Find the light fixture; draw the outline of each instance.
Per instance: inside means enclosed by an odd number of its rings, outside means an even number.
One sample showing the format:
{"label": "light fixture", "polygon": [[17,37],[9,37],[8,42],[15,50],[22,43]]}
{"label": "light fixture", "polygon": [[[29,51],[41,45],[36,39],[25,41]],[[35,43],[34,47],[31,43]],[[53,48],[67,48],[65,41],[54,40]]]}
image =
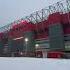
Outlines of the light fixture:
{"label": "light fixture", "polygon": [[28,38],[25,38],[25,42],[28,42],[29,41]]}
{"label": "light fixture", "polygon": [[15,38],[12,40],[18,40],[24,38],[22,37],[17,37],[19,38]]}
{"label": "light fixture", "polygon": [[39,48],[39,44],[37,44],[35,45],[36,49]]}

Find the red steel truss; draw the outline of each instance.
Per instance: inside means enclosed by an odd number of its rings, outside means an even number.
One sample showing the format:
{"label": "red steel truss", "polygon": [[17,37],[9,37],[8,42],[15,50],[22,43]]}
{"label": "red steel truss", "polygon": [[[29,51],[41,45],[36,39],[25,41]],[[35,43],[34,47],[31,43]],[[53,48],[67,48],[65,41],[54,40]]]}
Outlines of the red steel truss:
{"label": "red steel truss", "polygon": [[[70,0],[64,0],[59,2],[58,2],[43,9],[39,11],[37,11],[33,13],[28,16],[27,16],[24,18],[22,18],[13,22],[12,23],[0,28],[0,32],[4,32],[5,30],[5,32],[9,31],[12,27],[13,25],[18,24],[25,21],[30,22],[34,24],[36,24],[42,21],[43,21],[47,20],[49,15],[54,13],[59,12],[61,14],[68,13],[70,10]],[[69,19],[70,19],[69,15],[70,17],[69,13],[67,17],[69,17]],[[70,23],[70,20],[68,20],[69,21]]]}

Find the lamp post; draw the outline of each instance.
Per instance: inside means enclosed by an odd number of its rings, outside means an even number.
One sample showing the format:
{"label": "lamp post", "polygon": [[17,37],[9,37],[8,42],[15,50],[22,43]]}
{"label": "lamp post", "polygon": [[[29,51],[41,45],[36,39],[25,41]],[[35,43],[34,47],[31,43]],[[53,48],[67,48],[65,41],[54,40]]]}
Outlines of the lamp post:
{"label": "lamp post", "polygon": [[39,44],[35,44],[36,54],[36,58],[37,56],[37,49],[39,48]]}
{"label": "lamp post", "polygon": [[27,55],[27,45],[29,40],[28,39],[28,38],[23,39],[25,40],[26,47],[25,50],[25,55]]}
{"label": "lamp post", "polygon": [[39,48],[39,44],[36,44],[35,47],[37,50]]}

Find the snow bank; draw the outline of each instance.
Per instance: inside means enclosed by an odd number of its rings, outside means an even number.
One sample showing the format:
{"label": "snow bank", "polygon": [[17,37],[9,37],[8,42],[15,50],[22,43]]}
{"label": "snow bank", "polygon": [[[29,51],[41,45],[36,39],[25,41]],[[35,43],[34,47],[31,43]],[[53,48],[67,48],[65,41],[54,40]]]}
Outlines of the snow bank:
{"label": "snow bank", "polygon": [[70,60],[69,59],[65,60],[66,59],[54,59],[40,58],[19,58],[21,57],[15,58],[14,57],[8,58],[4,58],[0,57],[0,70],[69,70],[70,66]]}

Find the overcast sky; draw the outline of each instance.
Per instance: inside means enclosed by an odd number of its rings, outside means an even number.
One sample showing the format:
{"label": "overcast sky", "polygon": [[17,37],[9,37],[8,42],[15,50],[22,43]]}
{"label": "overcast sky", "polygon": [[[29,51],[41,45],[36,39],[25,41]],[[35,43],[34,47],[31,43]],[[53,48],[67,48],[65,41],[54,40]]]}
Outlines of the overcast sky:
{"label": "overcast sky", "polygon": [[33,12],[38,11],[36,10],[40,10],[45,7],[46,7],[51,4],[58,2],[56,1],[61,1],[59,0],[0,0],[0,27],[5,26],[3,25],[9,24],[15,20],[19,19],[20,18],[24,17],[32,13]]}

